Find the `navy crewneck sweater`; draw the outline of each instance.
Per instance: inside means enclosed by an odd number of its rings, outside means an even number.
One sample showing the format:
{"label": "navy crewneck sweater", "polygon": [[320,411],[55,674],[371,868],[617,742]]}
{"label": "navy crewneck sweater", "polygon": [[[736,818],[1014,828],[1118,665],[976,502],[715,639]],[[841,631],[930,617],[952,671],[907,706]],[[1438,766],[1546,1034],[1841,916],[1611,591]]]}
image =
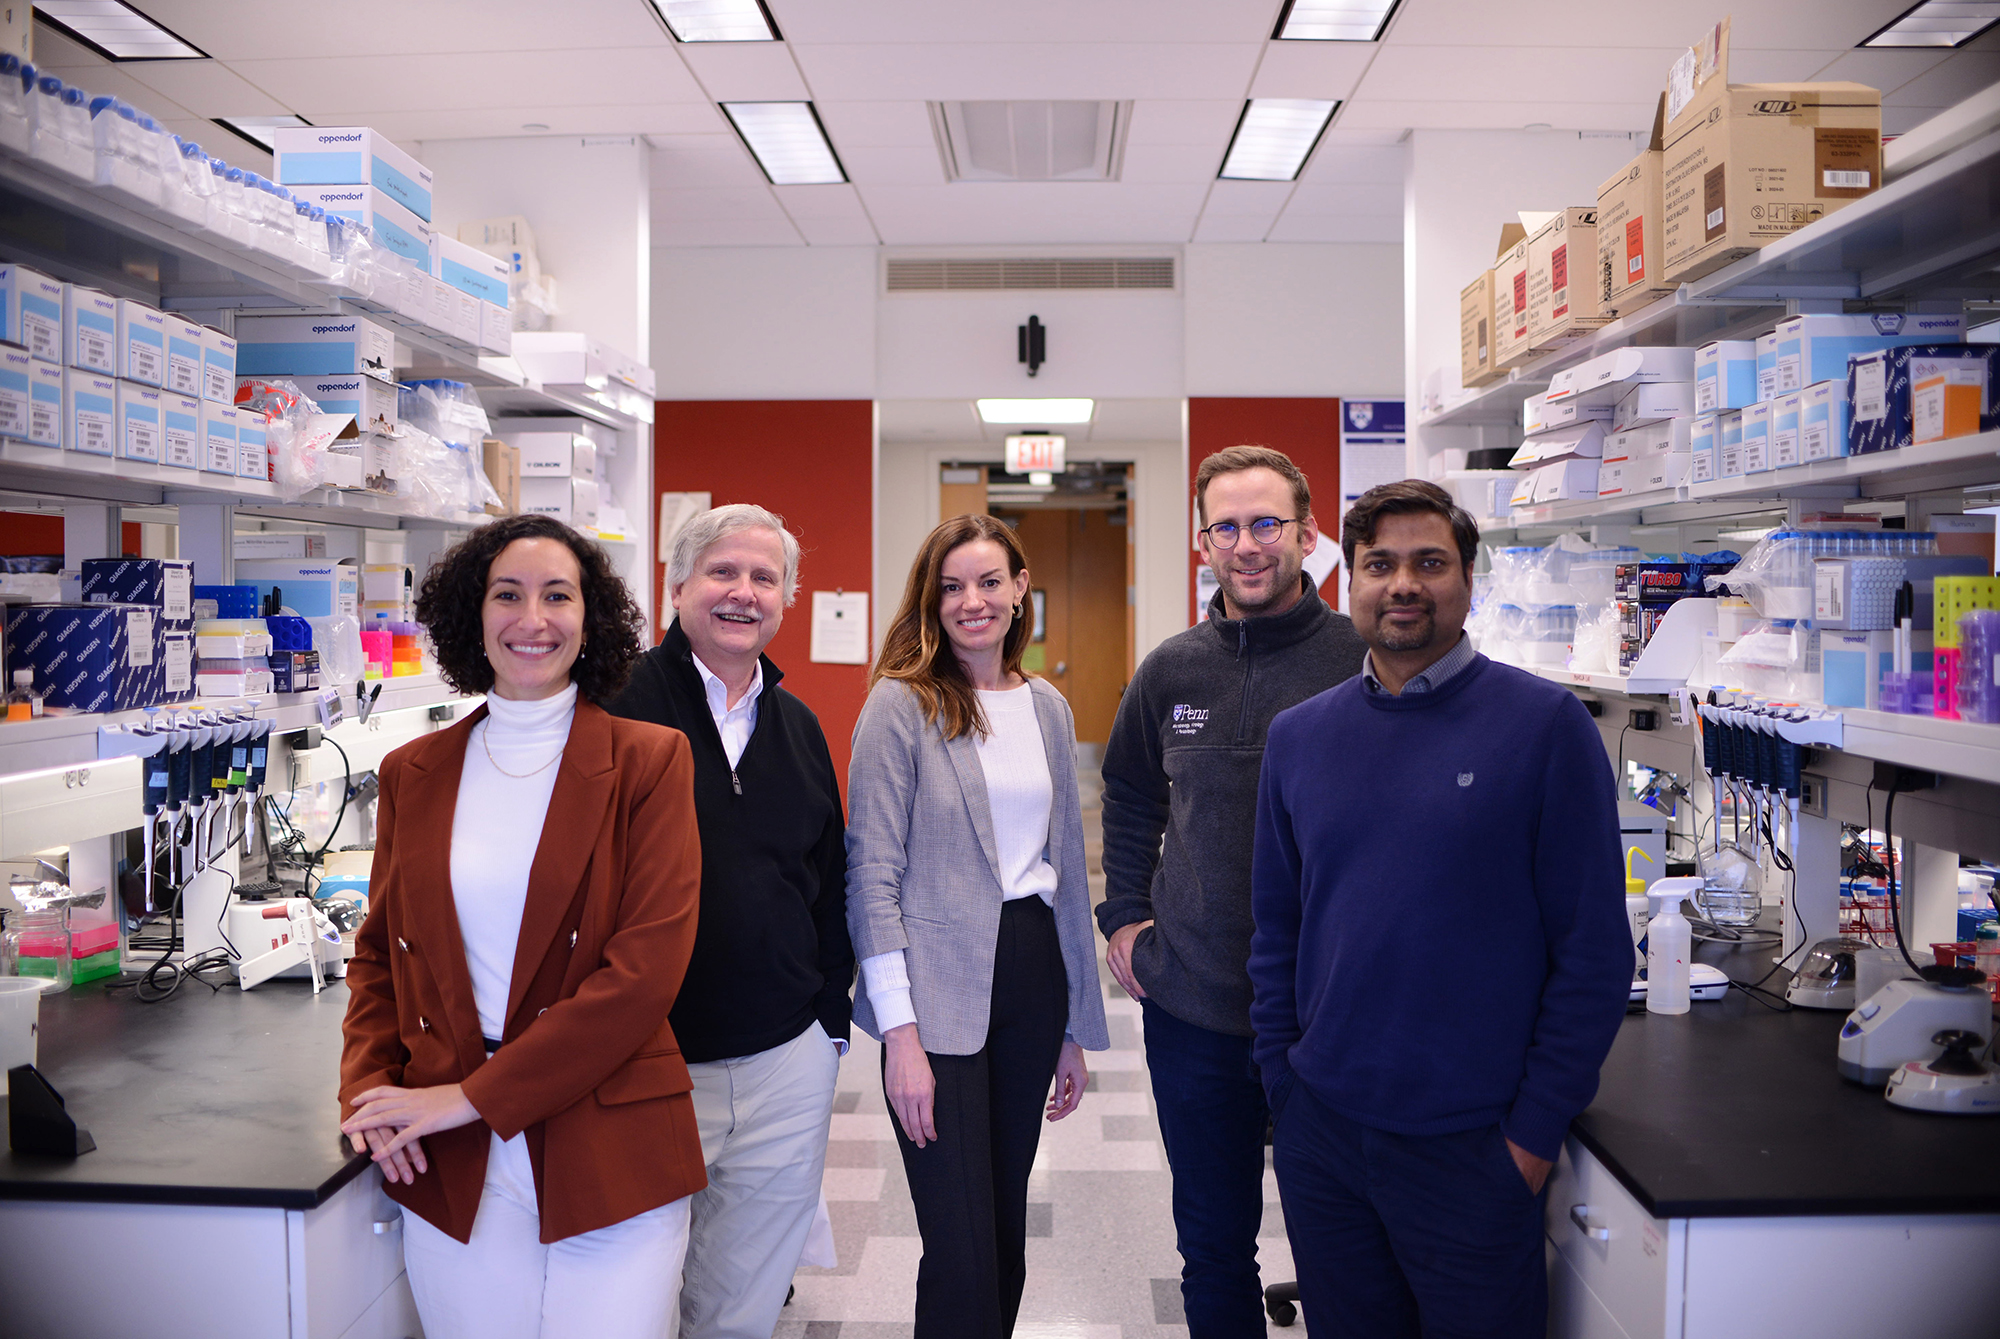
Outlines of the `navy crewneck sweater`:
{"label": "navy crewneck sweater", "polygon": [[1292,1073],[1322,1101],[1363,1125],[1407,1134],[1442,1134],[1498,1122],[1509,1139],[1540,1158],[1555,1159],[1571,1120],[1588,1105],[1624,1011],[1632,972],[1613,777],[1596,725],[1568,690],[1481,656],[1434,692],[1401,696],[1368,691],[1358,676],[1277,716],[1271,725],[1260,784],[1253,873],[1252,1010],[1256,1061],[1271,1092]]}

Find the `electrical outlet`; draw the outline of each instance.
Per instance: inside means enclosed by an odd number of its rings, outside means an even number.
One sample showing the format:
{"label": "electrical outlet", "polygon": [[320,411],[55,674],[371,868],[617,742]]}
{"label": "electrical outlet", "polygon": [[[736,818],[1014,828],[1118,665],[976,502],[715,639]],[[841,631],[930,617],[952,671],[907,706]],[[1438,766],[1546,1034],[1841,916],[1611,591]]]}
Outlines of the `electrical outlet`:
{"label": "electrical outlet", "polygon": [[1800,790],[1800,805],[1802,814],[1822,818],[1828,817],[1828,783],[1825,777],[1808,772],[1801,775]]}

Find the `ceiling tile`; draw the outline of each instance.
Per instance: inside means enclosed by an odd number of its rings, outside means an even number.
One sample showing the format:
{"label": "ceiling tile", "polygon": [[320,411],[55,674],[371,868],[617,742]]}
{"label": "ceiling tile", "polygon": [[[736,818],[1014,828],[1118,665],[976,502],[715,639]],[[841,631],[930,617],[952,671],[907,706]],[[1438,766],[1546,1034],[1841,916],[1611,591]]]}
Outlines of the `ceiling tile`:
{"label": "ceiling tile", "polygon": [[1226,144],[1219,144],[1213,147],[1151,144],[1128,144],[1124,153],[1119,180],[1130,183],[1193,182],[1213,179],[1220,167]]}
{"label": "ceiling tile", "polygon": [[1099,399],[1096,403],[1089,438],[1093,443],[1156,441],[1176,441],[1182,432],[1183,404],[1179,399]]}
{"label": "ceiling tile", "polygon": [[1888,94],[1884,103],[1904,107],[1945,108],[2000,82],[2000,51],[1966,49],[1955,52],[1931,70]]}
{"label": "ceiling tile", "polygon": [[[468,106],[456,109],[401,112],[366,111],[338,105],[299,107],[299,113],[312,123],[323,126],[361,125],[371,127],[398,141],[593,135],[635,135],[634,123],[664,119],[673,109],[636,108],[628,105],[568,107],[552,107],[527,103],[504,106]],[[549,131],[527,132],[522,127],[533,124],[549,126]],[[703,129],[715,130],[712,120]]]}
{"label": "ceiling tile", "polygon": [[628,108],[634,132],[659,139],[661,148],[667,139],[676,135],[735,134],[721,110],[708,101],[634,106]]}
{"label": "ceiling tile", "polygon": [[1893,90],[1925,73],[1952,54],[1949,50],[1889,49],[1845,51],[1813,74],[1815,81],[1853,81],[1887,91]]}
{"label": "ceiling tile", "polygon": [[808,219],[866,221],[866,213],[854,186],[838,184],[781,186],[773,187],[772,191],[781,206],[796,221]]}
{"label": "ceiling tile", "polygon": [[1205,205],[1204,216],[1223,214],[1230,215],[1272,217],[1282,208],[1295,189],[1295,183],[1217,179]]}
{"label": "ceiling tile", "polygon": [[700,83],[715,101],[787,101],[808,100],[811,96],[786,44],[775,42],[706,42],[682,44],[676,49]]}
{"label": "ceiling tile", "polygon": [[1206,183],[1189,185],[1023,183],[991,186],[975,191],[944,187],[859,186],[860,193],[885,243],[893,245],[1073,244],[1182,241],[1192,227],[1207,189]]}
{"label": "ceiling tile", "polygon": [[706,97],[670,48],[652,47],[582,51],[400,54],[369,57],[323,57],[233,61],[242,76],[261,87],[281,90],[300,113],[314,120],[307,107],[339,106],[366,113],[443,110],[504,104],[519,90],[531,93],[526,100],[544,106],[592,106],[621,89],[643,90],[655,102],[702,102]]}
{"label": "ceiling tile", "polygon": [[934,137],[927,105],[921,101],[835,101],[823,98],[815,98],[815,107],[842,154],[852,147],[912,147],[933,145]]}
{"label": "ceiling tile", "polygon": [[710,218],[698,219],[662,218],[656,207],[651,226],[651,239],[654,247],[676,247],[799,246],[802,240],[798,231],[788,220],[781,217],[775,221]]}
{"label": "ceiling tile", "polygon": [[[1731,51],[1729,75],[1731,83],[1782,83],[1803,82],[1822,78],[1818,72],[1850,52],[1839,49],[1824,49],[1816,44],[1814,49],[1779,51],[1747,49]],[[1666,71],[1671,67],[1671,58],[1662,65],[1660,84],[1664,87]]]}
{"label": "ceiling tile", "polygon": [[1392,213],[1400,216],[1404,202],[1404,187],[1402,183],[1362,182],[1347,182],[1335,179],[1300,183],[1291,202],[1290,209],[1344,213]]}
{"label": "ceiling tile", "polygon": [[399,55],[420,47],[435,51],[544,53],[567,49],[648,47],[671,52],[673,43],[643,0],[567,0],[559,7],[527,0],[425,0],[417,7],[405,0],[342,0],[338,5],[305,0],[141,0],[143,11],[213,56],[224,60],[288,58],[305,53],[326,57]]}
{"label": "ceiling tile", "polygon": [[1134,40],[1258,43],[1270,36],[1279,7],[1277,3],[1217,3],[1213,0],[1095,0],[1083,5],[1070,0],[1011,0],[1008,4],[940,3],[935,0],[873,0],[869,3],[828,5],[821,0],[768,0],[785,40],[795,45],[857,43],[902,44],[995,44],[1024,41],[1113,43]]}
{"label": "ceiling tile", "polygon": [[945,185],[946,180],[938,151],[932,143],[919,146],[850,146],[835,136],[838,153],[851,181],[866,184],[895,185]]}
{"label": "ceiling tile", "polygon": [[1138,101],[1135,105],[1128,135],[1128,145],[1202,146],[1212,148],[1218,157],[1226,147],[1243,110],[1244,100],[1240,97],[1202,101],[1157,99]]}
{"label": "ceiling tile", "polygon": [[650,193],[655,227],[663,217],[689,221],[716,219],[755,220],[786,220],[787,216],[766,186],[747,188],[663,188],[656,182]]}
{"label": "ceiling tile", "polygon": [[1820,46],[1851,47],[1909,7],[1909,0],[1815,0],[1808,12],[1794,0],[1734,0],[1721,11],[1687,9],[1670,5],[1623,5],[1580,11],[1568,0],[1517,0],[1501,6],[1478,0],[1432,0],[1422,4],[1404,4],[1383,45],[1386,51],[1408,46],[1451,45],[1584,48],[1645,47],[1684,49],[1722,12],[1730,13],[1732,50],[1786,50],[1798,47],[1801,27],[1808,23]]}
{"label": "ceiling tile", "polygon": [[94,65],[64,67],[44,65],[36,61],[36,67],[44,73],[60,78],[65,86],[79,87],[92,97],[106,95],[122,100],[160,120],[193,118],[196,114],[134,77],[124,68],[101,62]]}
{"label": "ceiling tile", "polygon": [[1061,42],[1016,42],[952,45],[917,44],[800,46],[795,54],[816,96],[830,101],[896,99],[1049,99],[1232,98],[1247,87],[1260,47],[1190,42],[1119,43]]}
{"label": "ceiling tile", "polygon": [[1352,95],[1363,74],[1380,49],[1377,44],[1364,43],[1299,41],[1274,41],[1268,44],[1251,88],[1251,96],[1302,99],[1344,99]]}
{"label": "ceiling tile", "polygon": [[139,82],[155,89],[199,117],[284,115],[294,110],[284,100],[256,86],[228,66],[212,61],[134,62],[125,67]]}
{"label": "ceiling tile", "polygon": [[1345,114],[1336,115],[1335,123],[1322,136],[1321,150],[1314,155],[1314,163],[1309,163],[1307,169],[1308,176],[1314,169],[1314,165],[1329,146],[1358,146],[1381,147],[1400,146],[1403,138],[1402,130],[1351,126]]}
{"label": "ceiling tile", "polygon": [[1318,214],[1288,209],[1271,228],[1266,239],[1270,243],[1396,243],[1404,241],[1402,218],[1370,215]]}
{"label": "ceiling tile", "polygon": [[656,144],[650,158],[649,175],[654,191],[706,187],[760,188],[766,183],[763,175],[739,139],[732,135],[663,136]]}
{"label": "ceiling tile", "polygon": [[1343,111],[1343,122],[1358,127],[1425,129],[1518,129],[1531,124],[1545,124],[1561,130],[1612,130],[1648,134],[1658,100],[1634,103],[1515,102],[1503,101],[1404,101],[1358,98]]}
{"label": "ceiling tile", "polygon": [[974,406],[970,400],[884,400],[878,402],[878,425],[882,441],[900,442],[936,440],[970,442],[979,440],[980,421]]}
{"label": "ceiling tile", "polygon": [[1402,147],[1363,146],[1334,142],[1330,131],[1313,155],[1301,176],[1303,182],[1356,183],[1394,183],[1399,190],[1406,174],[1407,154]]}
{"label": "ceiling tile", "polygon": [[809,218],[797,220],[796,226],[810,246],[875,246],[880,241],[873,226],[865,217],[850,219]]}
{"label": "ceiling tile", "polygon": [[1671,49],[1595,51],[1586,59],[1563,62],[1560,71],[1549,69],[1544,80],[1529,79],[1519,59],[1503,59],[1491,48],[1463,46],[1385,47],[1371,66],[1355,94],[1355,110],[1373,100],[1413,101],[1424,100],[1507,102],[1537,97],[1568,102],[1625,102],[1640,96],[1655,101],[1676,53]]}
{"label": "ceiling tile", "polygon": [[1192,241],[1199,243],[1220,242],[1258,242],[1264,240],[1274,221],[1270,216],[1220,215],[1205,212],[1193,233]]}

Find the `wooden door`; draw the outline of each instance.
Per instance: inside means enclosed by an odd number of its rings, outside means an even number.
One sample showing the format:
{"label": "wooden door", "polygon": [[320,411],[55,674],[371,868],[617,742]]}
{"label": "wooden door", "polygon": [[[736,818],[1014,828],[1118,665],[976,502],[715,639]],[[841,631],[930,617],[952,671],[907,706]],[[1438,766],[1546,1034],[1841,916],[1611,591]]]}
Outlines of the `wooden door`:
{"label": "wooden door", "polygon": [[1080,743],[1107,743],[1121,693],[1130,673],[1126,610],[1127,562],[1126,526],[1112,524],[1109,511],[1101,509],[1026,509],[1009,514],[1027,551],[1032,587],[1044,595],[1044,640],[1031,646],[1026,667],[1052,682],[1070,700]]}

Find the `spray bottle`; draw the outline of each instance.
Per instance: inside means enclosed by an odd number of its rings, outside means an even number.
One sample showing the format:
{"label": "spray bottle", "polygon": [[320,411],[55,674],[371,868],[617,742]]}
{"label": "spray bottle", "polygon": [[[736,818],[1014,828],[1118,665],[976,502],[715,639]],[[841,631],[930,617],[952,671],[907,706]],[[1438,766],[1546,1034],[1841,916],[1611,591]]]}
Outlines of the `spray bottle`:
{"label": "spray bottle", "polygon": [[1652,914],[1647,929],[1647,1009],[1649,1013],[1682,1014],[1690,1011],[1690,979],[1691,927],[1680,909],[1682,901],[1704,885],[1700,877],[1675,877],[1656,881],[1647,892]]}

